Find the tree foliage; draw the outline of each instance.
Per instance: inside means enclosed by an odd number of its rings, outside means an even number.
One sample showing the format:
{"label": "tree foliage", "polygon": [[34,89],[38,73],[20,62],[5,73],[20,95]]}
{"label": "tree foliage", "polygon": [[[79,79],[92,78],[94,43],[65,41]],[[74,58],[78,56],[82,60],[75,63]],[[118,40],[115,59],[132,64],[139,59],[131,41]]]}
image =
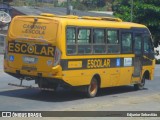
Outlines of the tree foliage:
{"label": "tree foliage", "polygon": [[[152,34],[154,39],[155,45],[156,47],[160,41],[160,0],[133,0],[133,22],[142,23],[140,24],[145,24],[150,30]],[[125,21],[130,21],[131,19],[131,0],[114,0],[113,3],[114,16],[119,17]]]}

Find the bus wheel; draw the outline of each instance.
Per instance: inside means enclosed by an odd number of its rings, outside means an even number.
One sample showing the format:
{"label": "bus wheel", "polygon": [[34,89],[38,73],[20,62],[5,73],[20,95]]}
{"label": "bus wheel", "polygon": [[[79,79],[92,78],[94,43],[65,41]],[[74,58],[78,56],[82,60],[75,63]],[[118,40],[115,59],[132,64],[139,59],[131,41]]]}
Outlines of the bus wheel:
{"label": "bus wheel", "polygon": [[96,96],[98,89],[99,85],[98,87],[98,82],[96,78],[93,77],[89,86],[86,86],[85,92],[87,96],[87,97],[92,98]]}
{"label": "bus wheel", "polygon": [[142,83],[134,84],[135,91],[136,90],[142,90],[144,88],[145,82],[145,76],[143,75],[141,82]]}

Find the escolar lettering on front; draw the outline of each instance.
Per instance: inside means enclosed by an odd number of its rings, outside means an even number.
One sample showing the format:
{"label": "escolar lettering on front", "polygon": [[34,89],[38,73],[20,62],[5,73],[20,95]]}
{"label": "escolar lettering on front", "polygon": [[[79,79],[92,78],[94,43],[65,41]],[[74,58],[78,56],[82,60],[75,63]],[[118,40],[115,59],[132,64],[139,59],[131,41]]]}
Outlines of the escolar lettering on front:
{"label": "escolar lettering on front", "polygon": [[35,44],[19,43],[9,42],[8,45],[8,52],[16,53],[25,54],[35,55],[44,56],[49,56],[54,57],[54,50],[55,50],[54,46],[41,45]]}

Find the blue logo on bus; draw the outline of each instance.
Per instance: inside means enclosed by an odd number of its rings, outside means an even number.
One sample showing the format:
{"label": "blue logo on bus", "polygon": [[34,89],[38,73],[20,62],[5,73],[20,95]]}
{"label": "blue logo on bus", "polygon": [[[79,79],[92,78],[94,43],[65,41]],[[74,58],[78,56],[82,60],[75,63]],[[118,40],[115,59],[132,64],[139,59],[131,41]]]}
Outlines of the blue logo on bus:
{"label": "blue logo on bus", "polygon": [[9,60],[12,61],[14,61],[14,56],[9,56]]}
{"label": "blue logo on bus", "polygon": [[120,58],[119,58],[117,59],[116,60],[116,66],[120,66]]}

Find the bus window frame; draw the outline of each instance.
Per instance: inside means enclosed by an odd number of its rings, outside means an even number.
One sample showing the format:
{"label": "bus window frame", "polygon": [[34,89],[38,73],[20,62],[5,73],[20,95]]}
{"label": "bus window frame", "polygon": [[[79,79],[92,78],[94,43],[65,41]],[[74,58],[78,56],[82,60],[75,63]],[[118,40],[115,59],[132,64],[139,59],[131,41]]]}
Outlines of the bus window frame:
{"label": "bus window frame", "polygon": [[[111,55],[113,55],[116,54],[114,55],[121,54],[121,40],[120,33],[121,33],[119,28],[106,28],[105,35],[106,33],[105,39],[106,37],[106,50],[107,48],[106,54]],[[117,31],[118,43],[116,44],[109,44],[108,41],[108,33],[109,29],[111,31]],[[119,48],[119,52],[112,53],[108,52],[108,46],[110,46],[111,45],[117,45]]]}
{"label": "bus window frame", "polygon": [[[149,34],[144,33],[143,36],[143,50],[144,54],[154,54],[154,48],[152,36]],[[145,46],[145,38],[144,40],[145,36],[147,36],[149,38],[148,41],[147,40],[150,50],[147,52],[145,52],[144,46],[145,48],[144,44]]]}
{"label": "bus window frame", "polygon": [[[151,34],[148,28],[140,28],[132,27],[131,29],[133,33],[133,42],[135,42],[135,34],[141,34],[142,38],[142,44],[141,48],[142,46],[141,53],[143,55],[149,55],[153,56],[154,59],[154,51],[153,53],[151,52],[146,54],[144,51],[144,36],[147,36],[145,35],[150,36],[150,42],[153,47],[154,50],[153,41],[153,39]],[[135,54],[134,47],[135,47],[134,44],[136,43],[133,43],[133,54]]]}
{"label": "bus window frame", "polygon": [[[65,33],[65,42],[66,50],[65,50],[67,55],[77,55],[78,50],[77,49],[77,28],[73,26],[68,26],[67,28],[66,26]],[[69,54],[67,49],[69,48],[67,48],[69,44],[67,42],[67,29],[69,28],[74,28],[75,30],[75,44],[72,45],[75,45],[76,49],[76,50],[75,54]]]}
{"label": "bus window frame", "polygon": [[117,31],[118,43],[115,44],[120,44],[120,35],[119,37],[120,30],[115,28],[106,28],[106,43],[109,44],[111,43],[108,43],[108,33],[107,35],[108,31]]}
{"label": "bus window frame", "polygon": [[[92,35],[93,37],[93,32],[92,27],[87,27],[79,26],[81,27],[77,26],[76,34],[76,38],[77,50],[77,54],[75,55],[92,55],[93,53],[93,46],[92,48],[93,44],[93,39]],[[89,28],[90,32],[90,37],[89,35],[90,38],[88,39],[92,40],[90,42],[92,43],[86,44],[82,43],[84,44],[78,44],[78,30],[80,29],[87,29],[88,30]],[[79,45],[83,46],[81,45],[86,46],[88,45],[91,46],[91,52],[90,53],[86,53],[82,54],[78,52],[78,47]]]}
{"label": "bus window frame", "polygon": [[[134,49],[133,47],[133,53],[137,55],[141,55],[141,57],[144,53],[143,48],[144,50],[144,33],[142,32],[134,32],[133,35],[133,40],[134,44],[133,42]],[[139,34],[141,37],[141,53],[139,54],[136,53],[135,48],[135,36]]]}
{"label": "bus window frame", "polygon": [[[100,27],[96,27],[82,26],[78,26],[66,25],[65,28],[65,38],[66,36],[65,41],[65,43],[66,51],[65,51],[67,56],[71,56],[86,55],[117,55],[122,54],[121,51],[121,39],[120,35],[121,33],[121,29],[119,28],[114,28]],[[78,51],[78,42],[77,44],[78,36],[78,29],[85,29],[83,28],[88,29],[92,30],[91,31],[91,45],[90,43],[91,47],[91,53],[88,54],[84,53],[86,54],[79,54]],[[95,44],[93,42],[93,30],[95,29],[104,29],[105,36],[104,36],[106,51],[105,53],[94,53],[93,51],[93,47]],[[75,36],[76,42],[75,41],[76,50],[76,54],[68,54],[67,51],[67,36],[66,31],[67,33],[67,28],[75,28],[76,30],[76,38]],[[107,34],[106,34],[108,30],[113,30],[117,31],[118,43],[116,44],[108,44],[107,39],[108,38]],[[108,45],[117,45],[119,48],[119,52],[112,53],[108,53],[107,49]]]}
{"label": "bus window frame", "polygon": [[[121,54],[133,54],[134,52],[134,40],[133,33],[130,29],[128,30],[123,31],[125,30],[123,30],[121,31],[120,35],[121,41],[121,45],[120,43],[121,47]],[[131,47],[131,52],[123,52],[122,49],[122,34],[124,34],[125,33],[130,33],[131,35],[131,42],[132,46],[131,44],[132,49]]]}
{"label": "bus window frame", "polygon": [[[107,43],[106,43],[106,28],[103,28],[103,27],[92,27],[92,39],[93,41],[92,42],[93,55],[104,55],[104,54],[107,54],[107,50],[106,49],[107,49],[107,46],[106,45]],[[94,30],[99,29],[103,30],[104,33],[104,43],[101,43],[101,44],[96,44],[94,43]],[[96,53],[94,52],[94,46],[99,45],[99,46],[102,45],[103,46],[104,45],[105,46],[105,52],[102,53]],[[105,45],[104,44],[105,44]]]}

